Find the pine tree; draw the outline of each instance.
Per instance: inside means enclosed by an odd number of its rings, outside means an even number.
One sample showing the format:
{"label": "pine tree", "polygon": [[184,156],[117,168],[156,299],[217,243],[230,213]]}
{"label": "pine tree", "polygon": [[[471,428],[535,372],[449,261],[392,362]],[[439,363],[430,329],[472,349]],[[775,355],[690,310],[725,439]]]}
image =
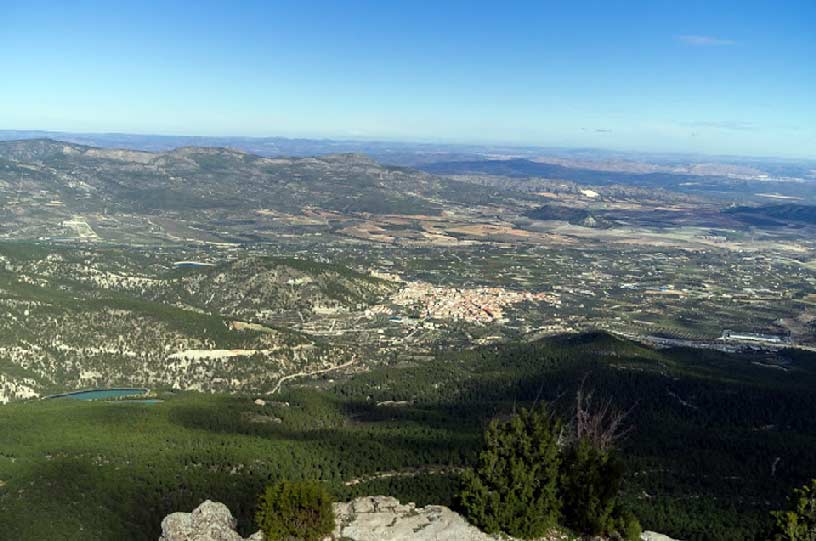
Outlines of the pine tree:
{"label": "pine tree", "polygon": [[566,525],[579,532],[590,534],[601,534],[615,529],[615,520],[617,512],[617,500],[623,478],[623,465],[607,451],[600,449],[583,439],[578,441],[565,452],[560,492],[564,508],[564,520]]}
{"label": "pine tree", "polygon": [[480,454],[477,467],[464,473],[460,504],[470,521],[488,533],[503,532],[513,536],[528,539],[541,536],[556,525],[560,509],[557,493],[559,468],[560,464],[558,442],[561,425],[545,408],[540,407],[530,411],[523,409],[506,421],[495,420],[491,422],[484,436],[484,447]]}
{"label": "pine tree", "polygon": [[794,490],[792,510],[786,511],[781,511],[773,513],[775,520],[775,532],[774,541],[816,541],[816,478],[809,483],[800,488]]}

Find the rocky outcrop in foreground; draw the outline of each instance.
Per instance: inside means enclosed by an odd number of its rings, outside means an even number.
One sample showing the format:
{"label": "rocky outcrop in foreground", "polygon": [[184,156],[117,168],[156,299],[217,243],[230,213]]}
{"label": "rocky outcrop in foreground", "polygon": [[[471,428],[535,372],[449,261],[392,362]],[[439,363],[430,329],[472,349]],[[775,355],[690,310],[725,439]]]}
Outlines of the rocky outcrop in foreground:
{"label": "rocky outcrop in foreground", "polygon": [[171,514],[164,518],[161,524],[162,528],[162,534],[159,541],[263,541],[262,533],[258,532],[245,540],[235,530],[237,522],[227,507],[222,503],[207,500],[190,513],[179,512]]}
{"label": "rocky outcrop in foreground", "polygon": [[[403,504],[393,497],[375,496],[358,498],[346,503],[335,503],[336,527],[332,537],[327,538],[348,541],[495,541],[499,539],[514,541],[509,538],[492,536],[484,533],[466,522],[462,516],[443,506],[416,507],[413,503]],[[235,531],[236,521],[224,504],[207,500],[191,513],[173,513],[162,520],[162,534],[159,541],[264,541],[260,531],[245,539]],[[642,541],[675,541],[668,537],[652,532],[643,532]],[[561,538],[555,537],[547,541],[555,541]]]}
{"label": "rocky outcrop in foreground", "polygon": [[642,541],[678,541],[673,539],[668,536],[659,533],[648,531],[644,531],[641,536]]}
{"label": "rocky outcrop in foreground", "polygon": [[339,539],[347,538],[356,541],[492,541],[496,538],[484,533],[466,522],[462,516],[443,506],[430,506],[418,508],[412,503],[403,505],[393,497],[376,496],[359,498],[347,503],[334,504],[337,524],[334,534]]}

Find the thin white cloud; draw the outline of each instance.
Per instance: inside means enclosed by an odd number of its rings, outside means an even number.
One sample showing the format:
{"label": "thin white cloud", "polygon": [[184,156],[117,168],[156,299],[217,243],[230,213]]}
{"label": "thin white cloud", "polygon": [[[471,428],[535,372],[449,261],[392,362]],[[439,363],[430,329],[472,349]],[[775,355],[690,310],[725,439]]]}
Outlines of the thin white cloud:
{"label": "thin white cloud", "polygon": [[676,39],[688,45],[705,47],[718,46],[732,46],[738,44],[734,40],[718,38],[710,36],[700,35],[681,35],[676,37]]}
{"label": "thin white cloud", "polygon": [[710,128],[723,130],[742,131],[753,131],[758,129],[757,125],[751,122],[731,120],[722,120],[720,121],[702,121],[686,122],[685,125],[696,128]]}

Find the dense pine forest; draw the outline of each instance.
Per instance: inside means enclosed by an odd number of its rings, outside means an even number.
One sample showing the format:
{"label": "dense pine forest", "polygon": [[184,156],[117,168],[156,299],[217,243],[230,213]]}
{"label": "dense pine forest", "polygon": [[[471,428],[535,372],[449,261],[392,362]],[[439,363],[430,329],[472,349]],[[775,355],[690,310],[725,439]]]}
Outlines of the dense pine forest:
{"label": "dense pine forest", "polygon": [[238,517],[242,532],[254,532],[253,516],[257,496],[267,484],[280,480],[320,480],[338,500],[366,494],[389,494],[406,501],[454,505],[462,468],[475,463],[482,433],[489,420],[543,400],[569,423],[577,391],[582,385],[627,411],[631,429],[617,451],[625,464],[624,499],[644,526],[688,541],[761,539],[772,509],[782,508],[790,491],[816,474],[816,354],[790,350],[775,354],[749,353],[737,355],[688,349],[656,350],[600,333],[547,339],[525,344],[495,346],[448,354],[431,362],[397,357],[389,365],[343,379],[298,381],[258,406],[255,395],[215,395],[155,390],[159,402],[85,402],[65,399],[29,401],[0,407],[0,529],[11,539],[157,539],[161,517],[172,511],[189,510],[207,498],[225,502]]}

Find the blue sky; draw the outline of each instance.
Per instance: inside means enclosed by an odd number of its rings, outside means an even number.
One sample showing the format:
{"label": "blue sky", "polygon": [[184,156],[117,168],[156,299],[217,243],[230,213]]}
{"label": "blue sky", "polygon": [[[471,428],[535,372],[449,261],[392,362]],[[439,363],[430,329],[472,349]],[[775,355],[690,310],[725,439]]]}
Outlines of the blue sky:
{"label": "blue sky", "polygon": [[279,2],[272,1],[52,2],[0,0],[0,128],[208,135],[265,135],[381,138],[453,142],[475,142],[664,151],[816,157],[816,4],[813,0],[764,2],[748,0],[729,2],[636,1],[506,2],[409,1]]}

